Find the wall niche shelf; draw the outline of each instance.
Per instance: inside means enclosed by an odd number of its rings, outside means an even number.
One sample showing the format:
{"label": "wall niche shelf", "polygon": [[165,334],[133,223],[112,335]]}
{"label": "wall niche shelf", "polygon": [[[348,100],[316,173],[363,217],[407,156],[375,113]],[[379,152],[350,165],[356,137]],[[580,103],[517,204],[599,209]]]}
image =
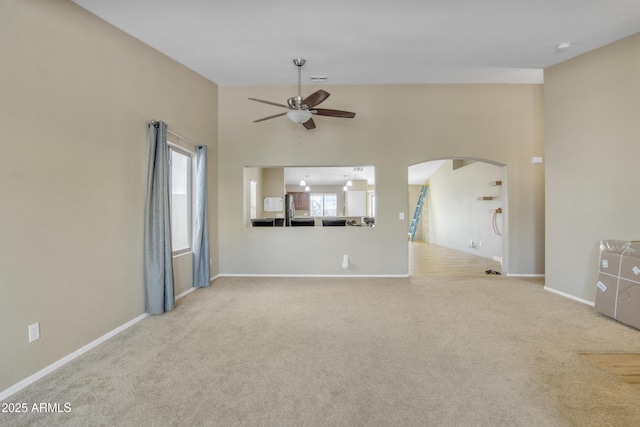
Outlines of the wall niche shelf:
{"label": "wall niche shelf", "polygon": [[481,196],[483,197],[478,197],[477,200],[482,201],[489,200],[493,200],[493,197],[491,196]]}
{"label": "wall niche shelf", "polygon": [[490,184],[488,185],[493,186],[500,186],[502,185],[502,181],[493,181],[488,183]]}

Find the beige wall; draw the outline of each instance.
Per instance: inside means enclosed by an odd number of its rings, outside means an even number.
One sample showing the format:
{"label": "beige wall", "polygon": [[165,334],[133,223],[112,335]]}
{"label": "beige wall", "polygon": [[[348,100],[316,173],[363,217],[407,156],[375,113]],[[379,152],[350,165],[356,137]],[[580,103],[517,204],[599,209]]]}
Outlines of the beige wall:
{"label": "beige wall", "polygon": [[284,198],[285,192],[285,175],[283,167],[277,167],[275,168],[266,168],[262,170],[264,185],[263,189],[264,197],[280,197]]}
{"label": "beige wall", "polygon": [[[510,274],[544,274],[544,167],[530,165],[531,156],[543,156],[543,90],[541,85],[457,85],[323,86],[332,94],[322,107],[356,111],[355,119],[316,118],[317,129],[308,131],[283,117],[259,123],[251,123],[256,119],[279,112],[279,108],[249,101],[248,96],[282,103],[296,92],[295,81],[289,86],[254,87],[220,87],[219,173],[220,221],[220,274],[329,274],[406,275],[408,271],[407,231],[412,212],[408,209],[407,182],[408,165],[443,158],[478,158],[509,165],[509,222],[503,250]],[[278,233],[256,233],[245,227],[242,220],[243,204],[243,166],[327,166],[371,163],[376,166],[377,215],[375,229],[351,228],[337,233],[321,227],[283,230]],[[341,268],[343,254],[349,255],[353,266],[347,272]],[[319,89],[317,85],[303,86],[303,96]],[[399,220],[399,212],[404,213],[405,220]]]}
{"label": "beige wall", "polygon": [[640,156],[640,34],[635,35],[545,70],[545,135],[547,198],[546,221],[546,287],[590,301],[595,299],[600,239],[640,239],[640,199],[638,195],[638,160]]}
{"label": "beige wall", "polygon": [[[209,145],[210,179],[210,215],[213,273],[217,275],[217,86],[109,25],[70,2],[61,0],[4,0],[0,12],[1,41],[0,46],[0,217],[0,391],[1,391],[145,312],[142,264],[143,221],[147,165],[147,122],[152,119],[166,120],[170,129],[196,142]],[[41,339],[28,344],[27,326],[40,321]]]}

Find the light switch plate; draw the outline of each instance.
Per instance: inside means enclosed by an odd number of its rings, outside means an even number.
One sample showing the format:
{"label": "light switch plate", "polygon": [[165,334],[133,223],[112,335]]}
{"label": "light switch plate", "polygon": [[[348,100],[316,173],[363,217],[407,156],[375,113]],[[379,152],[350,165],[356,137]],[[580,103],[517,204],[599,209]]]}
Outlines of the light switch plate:
{"label": "light switch plate", "polygon": [[542,164],[543,162],[543,157],[539,157],[535,156],[536,157],[531,157],[531,164]]}

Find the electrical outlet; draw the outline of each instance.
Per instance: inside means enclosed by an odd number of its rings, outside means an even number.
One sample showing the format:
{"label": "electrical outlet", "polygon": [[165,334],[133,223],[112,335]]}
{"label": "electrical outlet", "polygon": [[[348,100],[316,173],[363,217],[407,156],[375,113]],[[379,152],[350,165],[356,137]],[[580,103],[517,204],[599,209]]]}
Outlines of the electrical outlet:
{"label": "electrical outlet", "polygon": [[39,322],[37,322],[28,326],[29,342],[32,342],[39,339],[40,337],[39,326]]}

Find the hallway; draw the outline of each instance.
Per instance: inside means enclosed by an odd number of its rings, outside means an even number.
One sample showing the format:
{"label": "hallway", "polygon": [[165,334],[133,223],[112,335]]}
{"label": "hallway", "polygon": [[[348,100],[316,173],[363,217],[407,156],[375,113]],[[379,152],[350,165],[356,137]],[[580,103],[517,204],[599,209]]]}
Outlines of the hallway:
{"label": "hallway", "polygon": [[412,276],[486,276],[486,270],[501,271],[501,266],[500,262],[495,261],[463,252],[424,242],[419,241],[409,242],[409,274]]}

